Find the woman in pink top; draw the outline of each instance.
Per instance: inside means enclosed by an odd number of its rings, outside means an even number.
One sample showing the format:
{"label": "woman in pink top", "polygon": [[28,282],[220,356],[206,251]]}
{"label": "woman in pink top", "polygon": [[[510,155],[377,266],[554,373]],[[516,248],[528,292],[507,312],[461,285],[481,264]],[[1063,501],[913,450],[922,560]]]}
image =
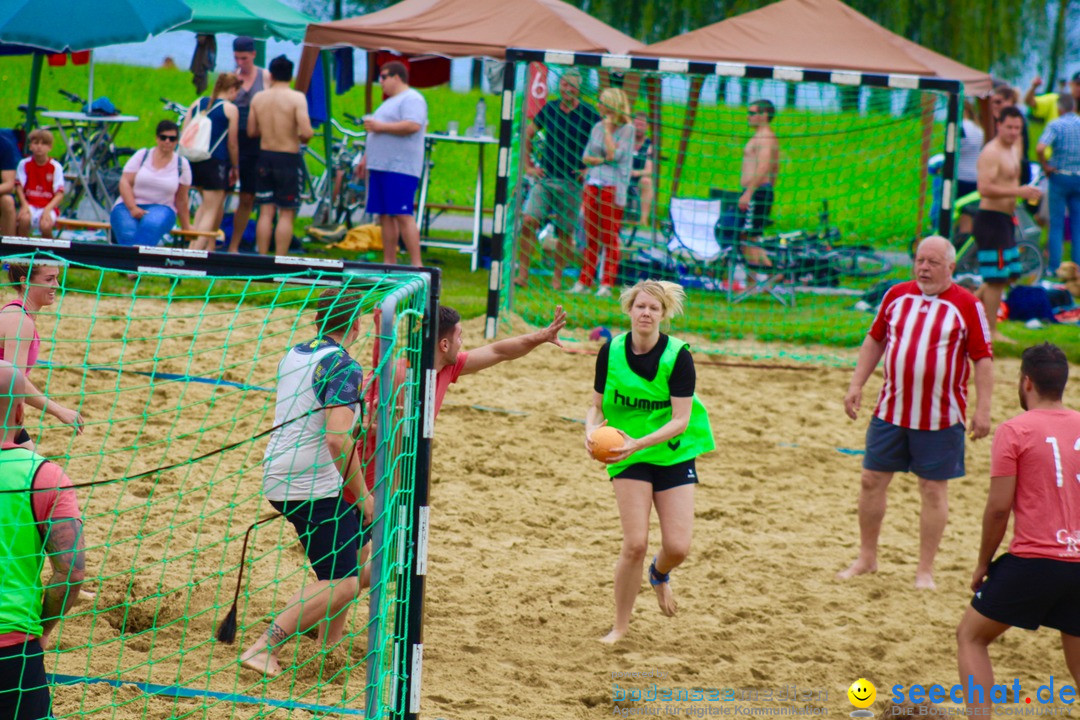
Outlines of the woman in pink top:
{"label": "woman in pink top", "polygon": [[[8,270],[9,279],[18,292],[17,298],[0,307],[0,359],[9,361],[26,375],[26,404],[50,414],[66,425],[73,425],[79,434],[83,429],[83,419],[79,413],[47,398],[29,379],[31,369],[38,361],[40,342],[35,322],[35,314],[43,307],[54,303],[59,285],[60,268],[50,265],[36,265],[32,270],[26,266],[11,264]],[[16,438],[17,443],[32,450],[35,445],[24,428]]]}
{"label": "woman in pink top", "polygon": [[110,217],[114,238],[118,244],[158,246],[178,221],[182,229],[191,229],[188,195],[192,180],[191,167],[188,160],[175,153],[179,136],[178,126],[170,120],[162,120],[157,127],[157,147],[140,149],[125,164],[119,186],[120,198],[113,207]]}

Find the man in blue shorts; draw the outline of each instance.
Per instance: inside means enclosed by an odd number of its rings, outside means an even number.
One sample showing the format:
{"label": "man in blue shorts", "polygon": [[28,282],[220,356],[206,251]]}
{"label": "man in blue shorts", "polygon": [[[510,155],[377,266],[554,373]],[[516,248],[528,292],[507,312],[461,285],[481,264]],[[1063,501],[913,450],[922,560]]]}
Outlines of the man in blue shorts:
{"label": "man in blue shorts", "polygon": [[[1080,481],[1080,455],[1075,446],[1080,433],[1080,413],[1065,407],[1062,400],[1069,369],[1064,351],[1049,343],[1027,348],[1022,355],[1019,386],[1020,405],[1026,411],[1000,425],[994,436],[991,455],[990,484],[983,518],[980,548],[971,584],[974,596],[957,629],[959,675],[969,714],[989,718],[992,711],[991,689],[995,681],[988,646],[1012,626],[1035,630],[1044,625],[1059,630],[1066,662],[1076,685],[1080,685]],[[1013,514],[1013,536],[1007,552],[993,560]]]}
{"label": "man in blue shorts", "polygon": [[299,589],[267,629],[240,657],[243,665],[273,677],[281,672],[277,651],[292,636],[318,624],[320,643],[331,645],[341,640],[349,605],[360,591],[358,555],[362,544],[360,523],[354,508],[340,497],[346,483],[354,496],[363,500],[367,493],[354,450],[353,432],[361,405],[362,368],[344,349],[359,337],[362,294],[332,287],[321,294],[316,314],[317,337],[290,349],[279,364],[275,426],[265,453],[263,487],[267,500],[293,524],[318,580]]}
{"label": "man in blue shorts", "polygon": [[1021,269],[1015,238],[1014,213],[1018,197],[1037,204],[1042,194],[1036,187],[1021,184],[1021,167],[1028,162],[1022,154],[1021,136],[1024,129],[1023,115],[1017,108],[1009,106],[1001,109],[997,118],[997,136],[984,146],[977,161],[977,186],[981,197],[973,228],[980,274],[984,281],[976,294],[983,303],[993,342],[1013,342],[997,331],[997,314],[1005,289],[1020,275]]}
{"label": "man in blue shorts", "polygon": [[422,266],[419,231],[415,220],[414,200],[424,161],[424,134],[428,119],[426,102],[421,94],[408,86],[409,75],[406,66],[398,61],[391,61],[380,67],[379,78],[385,100],[373,115],[365,117],[364,125],[368,133],[365,153],[357,165],[357,174],[368,172],[366,211],[380,216],[385,264],[396,264],[399,239],[404,242],[411,266]]}

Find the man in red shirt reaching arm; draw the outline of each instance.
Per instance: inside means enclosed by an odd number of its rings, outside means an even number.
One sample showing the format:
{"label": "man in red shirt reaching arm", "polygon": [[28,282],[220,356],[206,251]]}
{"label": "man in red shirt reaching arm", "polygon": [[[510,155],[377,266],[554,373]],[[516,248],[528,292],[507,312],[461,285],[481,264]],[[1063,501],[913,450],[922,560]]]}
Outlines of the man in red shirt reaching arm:
{"label": "man in red shirt reaching arm", "polygon": [[[1068,363],[1064,351],[1049,343],[1027,348],[1022,355],[1019,385],[1020,405],[1026,411],[1000,425],[994,435],[991,457],[991,481],[983,519],[981,544],[971,586],[975,594],[957,629],[959,674],[969,712],[990,717],[992,706],[990,692],[994,682],[988,645],[1012,626],[1035,630],[1042,624],[1060,631],[1066,663],[1076,684],[1080,684],[1080,413],[1067,408],[1061,403],[1068,376]],[[990,563],[1006,532],[1010,513],[1014,515],[1014,535],[1007,552]]]}
{"label": "man in red shirt reaching arm", "polygon": [[978,404],[969,428],[972,440],[988,435],[990,427],[990,403],[993,378],[990,334],[981,302],[952,281],[956,251],[950,242],[938,235],[922,239],[915,256],[914,280],[896,285],[886,293],[874,322],[860,350],[852,381],[843,402],[849,418],[855,419],[861,403],[862,387],[884,356],[884,383],[867,432],[858,509],[861,547],[857,559],[837,577],[844,580],[877,570],[877,546],[886,507],[886,491],[895,471],[917,474],[922,503],[920,522],[920,549],[915,581],[916,588],[933,589],[932,565],[948,519],[947,480],[964,475],[964,440],[969,360],[973,361]]}

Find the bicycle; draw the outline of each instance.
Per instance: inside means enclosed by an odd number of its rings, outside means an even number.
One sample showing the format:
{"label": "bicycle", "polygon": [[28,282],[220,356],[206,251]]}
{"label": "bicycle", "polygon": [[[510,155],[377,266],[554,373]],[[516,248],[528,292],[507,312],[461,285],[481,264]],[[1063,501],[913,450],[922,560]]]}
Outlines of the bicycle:
{"label": "bicycle", "polygon": [[[328,167],[325,157],[319,155],[309,145],[302,146],[303,156],[312,158],[323,169],[316,175],[311,172],[306,161],[302,164],[301,201],[312,208],[313,226],[354,224],[357,212],[362,215],[365,185],[350,179],[355,161],[363,152],[366,133],[347,129],[332,117],[331,126],[344,136],[342,140],[332,141],[330,162]],[[358,121],[353,116],[345,114],[351,121]]]}

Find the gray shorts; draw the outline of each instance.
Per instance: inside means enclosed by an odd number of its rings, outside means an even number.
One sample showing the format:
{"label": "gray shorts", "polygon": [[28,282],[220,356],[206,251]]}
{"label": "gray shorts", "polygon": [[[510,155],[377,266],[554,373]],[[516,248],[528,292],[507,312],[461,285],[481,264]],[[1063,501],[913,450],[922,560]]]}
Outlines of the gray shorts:
{"label": "gray shorts", "polygon": [[863,463],[865,469],[884,472],[911,472],[924,479],[942,481],[963,476],[965,472],[964,457],[964,426],[961,422],[943,430],[927,431],[904,428],[884,421],[874,415],[871,419],[866,435],[866,452]]}
{"label": "gray shorts", "polygon": [[541,178],[533,186],[525,203],[523,214],[536,220],[542,224],[549,219],[553,222],[557,233],[564,238],[572,238],[577,223],[582,199],[582,186],[576,180]]}

